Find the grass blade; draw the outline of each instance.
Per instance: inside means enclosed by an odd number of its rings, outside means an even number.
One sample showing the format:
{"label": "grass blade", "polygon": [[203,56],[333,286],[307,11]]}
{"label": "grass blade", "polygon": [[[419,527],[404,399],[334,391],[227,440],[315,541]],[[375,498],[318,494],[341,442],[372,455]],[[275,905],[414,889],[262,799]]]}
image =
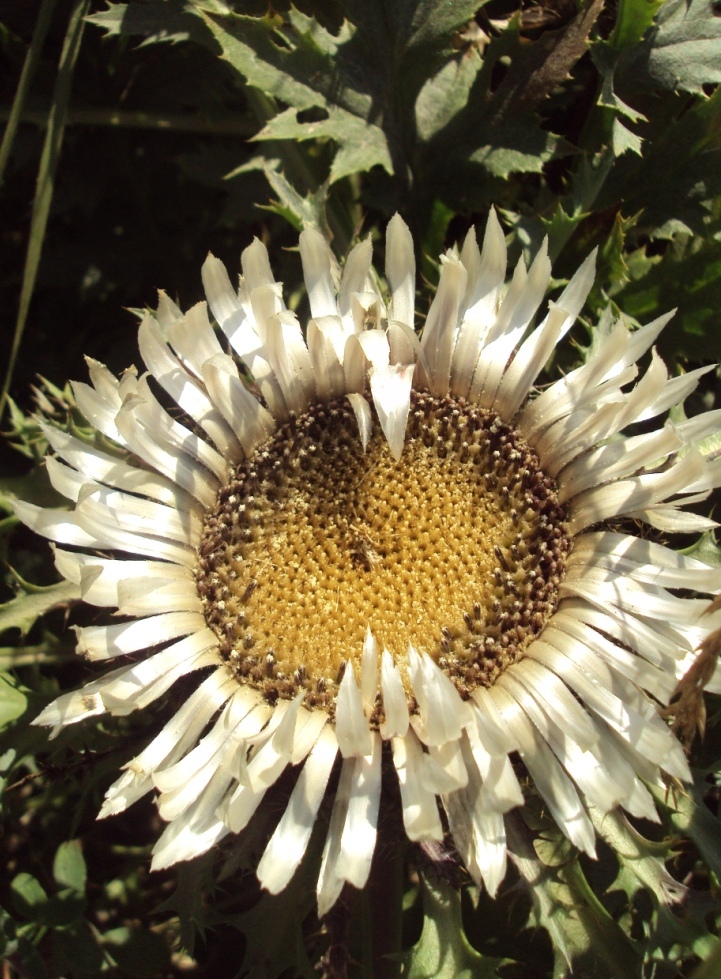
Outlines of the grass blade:
{"label": "grass blade", "polygon": [[9,158],[14,138],[20,119],[26,96],[32,82],[45,38],[51,22],[56,0],[42,0],[31,42],[27,52],[17,89],[0,147],[0,186],[2,186],[4,171]]}
{"label": "grass blade", "polygon": [[62,144],[74,69],[82,38],[89,0],[75,0],[69,20],[60,60],[40,163],[32,212],[30,232],[15,330],[0,402],[0,418],[4,410],[23,334],[36,279],[54,187],[54,180]]}

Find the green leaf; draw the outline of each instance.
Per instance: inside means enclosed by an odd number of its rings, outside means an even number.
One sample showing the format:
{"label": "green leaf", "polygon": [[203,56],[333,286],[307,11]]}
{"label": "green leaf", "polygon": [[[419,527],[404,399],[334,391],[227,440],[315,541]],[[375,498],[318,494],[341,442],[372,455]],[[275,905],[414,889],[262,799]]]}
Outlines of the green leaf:
{"label": "green leaf", "polygon": [[[622,204],[625,213],[643,212],[638,224],[639,232],[654,238],[671,238],[681,233],[694,235],[702,239],[708,239],[708,222],[715,200],[721,193],[721,88],[708,99],[697,102],[690,107],[684,101],[672,99],[664,117],[653,121],[652,131],[644,132],[645,148],[643,159],[629,153],[617,161],[596,202],[596,208],[601,209]],[[684,286],[684,282],[672,279],[674,286]]]}
{"label": "green leaf", "polygon": [[619,157],[626,152],[632,152],[640,156],[642,155],[642,141],[640,137],[634,133],[618,119],[613,119],[611,145],[615,157]]}
{"label": "green leaf", "polygon": [[678,313],[662,336],[660,345],[665,357],[697,360],[699,343],[703,344],[705,356],[710,359],[721,358],[721,335],[717,329],[718,311],[721,306],[721,241],[705,238],[694,238],[684,235],[668,247],[662,255],[648,256],[646,247],[634,251],[627,257],[628,281],[610,293],[626,314],[641,322],[650,320],[661,312],[678,307]]}
{"label": "green leaf", "polygon": [[426,231],[423,240],[422,256],[420,270],[422,277],[429,282],[438,282],[440,270],[437,256],[442,253],[450,221],[454,216],[454,212],[441,201],[435,200],[430,211]]}
{"label": "green leaf", "polygon": [[592,49],[592,59],[601,77],[601,85],[597,103],[598,108],[595,113],[596,124],[614,159],[629,151],[642,156],[642,138],[628,127],[627,122],[636,123],[647,121],[646,116],[623,100],[616,92],[615,75],[620,57],[618,50],[609,42],[598,42]]}
{"label": "green leaf", "polygon": [[716,979],[721,973],[721,942],[717,939],[711,952],[704,962],[695,969],[691,975],[691,979]]}
{"label": "green leaf", "polygon": [[271,895],[264,891],[256,905],[233,921],[244,932],[246,939],[246,949],[244,963],[249,975],[276,977],[288,973],[303,979],[313,979],[316,975],[305,949],[302,928],[303,920],[313,907],[314,897],[307,870],[309,861],[305,861],[299,873],[279,895]]}
{"label": "green leaf", "polygon": [[482,66],[482,60],[477,50],[473,49],[453,58],[444,65],[437,74],[426,81],[417,98],[415,108],[416,125],[419,138],[424,142],[428,142],[441,132],[451,119],[463,110],[468,102],[472,86]]}
{"label": "green leaf", "polygon": [[610,283],[617,290],[628,278],[628,268],[626,260],[626,237],[629,229],[635,225],[636,217],[624,218],[620,211],[615,214],[611,229],[599,247],[597,276],[588,301],[590,308],[601,309],[607,305],[607,291],[602,287]]}
{"label": "green leaf", "polygon": [[79,895],[69,888],[61,890],[57,895],[48,896],[39,881],[29,873],[24,872],[17,875],[10,884],[10,889],[14,907],[24,917],[38,924],[53,928],[70,926],[81,917],[86,907],[84,895]]}
{"label": "green leaf", "polygon": [[483,979],[497,976],[496,969],[501,963],[500,959],[483,956],[471,946],[465,934],[461,913],[461,895],[449,882],[442,880],[435,882],[424,879],[423,893],[424,923],[420,939],[404,956],[404,974],[410,979]]}
{"label": "green leaf", "polygon": [[233,14],[221,15],[202,12],[205,22],[222,48],[222,57],[253,86],[283,102],[290,107],[271,120],[257,135],[256,139],[333,139],[338,147],[331,169],[331,184],[347,174],[368,170],[377,165],[393,174],[391,154],[382,124],[377,121],[376,97],[379,93],[379,80],[374,77],[354,40],[355,29],[346,21],[335,36],[313,19],[292,8],[286,22],[276,15],[257,17]]}
{"label": "green leaf", "polygon": [[[194,40],[218,51],[211,35],[187,3],[177,2],[169,3],[165,0],[150,0],[146,3],[119,3],[109,2],[106,10],[89,15],[86,20],[105,31],[107,37],[143,35],[145,39],[143,43],[147,45],[161,43],[177,43],[189,40]],[[218,5],[217,9],[227,10],[227,5],[222,8]]]}
{"label": "green leaf", "polygon": [[81,845],[79,840],[70,840],[61,844],[56,852],[53,865],[53,875],[58,886],[70,888],[80,894],[84,894],[87,877],[87,871]]}
{"label": "green leaf", "polygon": [[552,158],[558,142],[549,134],[544,134],[536,124],[530,129],[521,118],[505,125],[496,135],[505,145],[497,146],[492,143],[488,143],[474,150],[468,157],[468,162],[481,165],[493,178],[506,179],[512,174],[523,173],[541,173],[546,162]]}
{"label": "green leaf", "polygon": [[80,600],[80,587],[72,582],[64,580],[53,585],[45,587],[34,586],[16,576],[16,580],[20,583],[21,594],[0,606],[0,635],[8,629],[18,629],[22,636],[26,635],[39,617],[57,606]]}
{"label": "green leaf", "polygon": [[[39,385],[31,387],[37,413],[27,414],[21,410],[11,397],[7,398],[9,429],[6,433],[13,449],[17,451],[35,463],[42,461],[48,449],[47,439],[40,426],[39,416],[43,416],[45,421],[58,422],[63,423],[74,410],[79,421],[81,417],[75,408],[71,385],[67,384],[63,391],[45,378],[39,377]],[[46,496],[52,493],[56,501],[61,496],[51,489],[47,474],[36,465],[36,469],[29,475],[38,480],[44,480],[48,487]],[[1,485],[9,487],[5,491],[12,495],[13,480],[9,478],[3,480]]]}
{"label": "green leaf", "polygon": [[[609,891],[621,888],[626,894],[631,909],[635,893],[642,887],[657,909],[648,926],[648,958],[653,958],[662,949],[668,950],[668,956],[673,962],[681,957],[684,948],[702,957],[712,950],[716,940],[708,932],[708,915],[717,907],[711,894],[695,887],[688,888],[673,878],[662,862],[677,851],[681,854],[689,848],[675,839],[653,842],[645,839],[632,828],[621,813],[611,813],[605,816],[591,809],[590,814],[596,828],[613,849],[619,861],[619,872]],[[719,826],[694,790],[699,808],[693,803],[686,809],[687,797],[665,796],[659,787],[653,787],[660,810],[667,810],[667,819],[677,828],[686,827],[687,834],[694,825],[694,841],[705,860],[713,849],[718,855]],[[706,827],[701,826],[707,815],[710,819]]]}
{"label": "green leaf", "polygon": [[102,937],[102,944],[125,973],[130,976],[151,979],[164,973],[169,964],[170,957],[168,947],[161,936],[149,930],[137,927],[120,927],[107,932]]}
{"label": "green leaf", "polygon": [[592,48],[592,58],[602,78],[601,90],[598,99],[598,105],[611,109],[633,122],[647,119],[643,114],[625,103],[617,94],[614,87],[614,76],[619,60],[619,53],[608,43],[600,42]]}
{"label": "green leaf", "polygon": [[651,25],[656,12],[667,0],[619,0],[617,7],[614,27],[608,42],[615,48],[619,50],[636,45]]}
{"label": "green leaf", "polygon": [[[544,233],[543,237],[548,236],[549,246],[549,254],[553,261],[559,255],[568,240],[587,216],[583,211],[576,209],[570,212],[564,209],[563,203],[558,202],[550,220],[541,218]],[[533,249],[534,255],[537,250],[541,237]],[[531,253],[527,251],[529,258]]]}
{"label": "green leaf", "polygon": [[[721,547],[716,542],[713,531],[708,531],[701,535],[694,545],[681,552],[700,561],[717,568],[721,567]],[[718,438],[721,442],[721,432],[716,435],[711,438]]]}
{"label": "green leaf", "polygon": [[[422,127],[433,134],[423,153],[423,165],[433,165],[434,175],[426,180],[436,195],[438,187],[458,188],[458,196],[452,199],[453,206],[468,210],[474,202],[468,199],[469,188],[478,182],[479,168],[488,176],[505,180],[511,173],[540,172],[559,147],[559,138],[543,127],[536,111],[555,89],[566,81],[572,68],[587,50],[589,34],[601,8],[601,0],[595,0],[560,30],[544,33],[536,42],[522,36],[520,17],[514,16],[500,35],[491,39],[481,58],[473,50],[459,54],[455,76],[461,87],[457,98],[448,88],[453,76],[449,68],[443,69],[424,89],[420,106]],[[443,127],[429,109],[437,95],[439,104],[456,113]]]}
{"label": "green leaf", "polygon": [[381,91],[388,106],[394,105],[391,118],[386,123],[386,129],[396,128],[398,112],[411,114],[418,95],[424,85],[453,55],[461,40],[456,32],[474,19],[477,12],[488,0],[394,0],[392,4],[367,0],[341,0],[341,4],[351,22],[356,25],[363,45],[363,57],[381,82]]}
{"label": "green leaf", "polygon": [[654,26],[638,47],[633,50],[624,68],[636,86],[647,84],[667,90],[703,94],[703,86],[721,81],[721,24],[715,0],[665,0],[657,15]]}
{"label": "green leaf", "polygon": [[203,895],[210,885],[212,878],[212,853],[187,862],[179,863],[177,870],[177,885],[173,893],[157,907],[156,911],[176,913],[179,920],[181,947],[191,955],[195,947],[196,934],[200,935],[201,940],[205,940],[205,913],[203,903]]}
{"label": "green leaf", "polygon": [[[328,188],[325,183],[315,192],[311,192],[304,196],[295,189],[282,173],[261,156],[252,161],[253,167],[262,171],[278,199],[262,207],[281,216],[286,220],[299,232],[308,227],[314,227],[330,237],[326,208],[328,196]],[[247,165],[234,173],[250,169]]]}
{"label": "green leaf", "polygon": [[47,894],[38,880],[29,873],[24,872],[15,876],[11,882],[10,889],[14,908],[23,916],[32,920],[37,920],[49,899]]}
{"label": "green leaf", "polygon": [[25,713],[28,703],[27,695],[19,686],[17,680],[9,674],[0,674],[0,731],[2,731],[14,721]]}
{"label": "green leaf", "polygon": [[[466,102],[461,109],[435,137],[427,152],[428,158],[438,160],[445,171],[443,183],[449,182],[449,164],[454,167],[478,164],[491,175],[503,178],[514,172],[540,172],[544,162],[551,158],[557,143],[555,136],[540,128],[540,120],[534,112],[538,99],[520,98],[523,87],[542,64],[546,53],[533,44],[527,45],[521,37],[519,19],[513,18],[500,36],[492,38],[483,55],[482,66],[473,83]],[[500,86],[493,87],[494,74],[506,67]],[[468,184],[470,175],[460,181]],[[471,54],[462,56],[471,59]]]}
{"label": "green leaf", "polygon": [[[423,53],[439,61],[443,60],[454,32],[473,19],[480,8],[484,6],[487,0],[399,0],[388,6],[367,0],[341,0],[340,4],[349,18],[361,28],[372,43],[387,47],[389,42],[408,51],[416,60]],[[423,70],[419,68],[419,77]]]}
{"label": "green leaf", "polygon": [[0,956],[4,959],[16,953],[18,944],[17,939],[17,931],[15,921],[4,908],[0,907]]}
{"label": "green leaf", "polygon": [[588,215],[578,207],[570,211],[561,201],[557,201],[550,217],[538,212],[519,213],[503,208],[502,213],[504,220],[512,229],[513,235],[523,249],[524,256],[529,264],[541,246],[543,241],[547,236],[549,255],[554,263],[569,239]]}
{"label": "green leaf", "polygon": [[697,786],[693,786],[686,792],[679,792],[673,797],[668,797],[662,789],[657,787],[650,787],[658,803],[668,810],[668,818],[675,830],[681,834],[690,837],[704,860],[719,880],[721,877],[721,820],[708,809]]}
{"label": "green leaf", "polygon": [[619,874],[608,890],[623,889],[630,902],[638,890],[645,889],[655,905],[676,903],[683,898],[686,888],[674,879],[665,866],[665,861],[672,854],[668,842],[654,842],[646,839],[632,827],[625,816],[618,810],[603,814],[589,805],[588,810],[597,833],[611,847],[619,862]]}
{"label": "green leaf", "polygon": [[12,501],[19,499],[33,503],[38,506],[53,507],[61,506],[67,501],[51,486],[45,467],[38,467],[31,472],[23,476],[9,477],[0,477],[0,506],[12,511]]}
{"label": "green leaf", "polygon": [[550,827],[533,841],[518,815],[507,820],[509,847],[520,875],[527,885],[533,904],[533,921],[548,931],[554,951],[554,979],[561,979],[569,974],[569,966],[581,974],[593,975],[595,979],[637,979],[641,972],[641,958],[634,945],[600,902],[583,873],[577,852],[555,827]]}
{"label": "green leaf", "polygon": [[[613,86],[613,70],[606,71],[598,56],[593,58],[603,75],[603,80],[602,89],[597,103],[601,106],[612,109],[632,122],[646,121],[646,117],[643,114],[627,104],[615,93]],[[597,47],[594,52],[598,51]]]}
{"label": "green leaf", "polygon": [[37,948],[25,938],[21,936],[18,940],[17,951],[16,955],[22,970],[20,973],[24,979],[47,979],[48,973],[45,968],[45,964],[41,955]]}
{"label": "green leaf", "polygon": [[65,974],[80,979],[94,979],[101,974],[106,957],[95,933],[85,921],[79,921],[67,929],[55,929],[52,936],[53,949],[56,966]]}

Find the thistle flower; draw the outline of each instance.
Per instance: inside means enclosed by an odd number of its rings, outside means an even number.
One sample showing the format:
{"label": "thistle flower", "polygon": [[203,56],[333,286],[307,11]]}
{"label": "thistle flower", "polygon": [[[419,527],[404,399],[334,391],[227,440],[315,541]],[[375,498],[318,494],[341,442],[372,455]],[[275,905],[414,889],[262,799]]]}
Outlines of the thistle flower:
{"label": "thistle flower", "polygon": [[[291,765],[296,783],[257,869],[261,884],[273,893],[285,888],[303,857],[334,769],[339,772],[318,880],[319,914],[329,911],[347,882],[361,889],[367,881],[376,840],[383,765],[396,772],[406,836],[417,842],[451,837],[473,879],[495,893],[506,872],[505,815],[535,789],[567,838],[591,856],[596,842],[587,807],[658,819],[648,784],[691,777],[682,748],[659,715],[703,639],[721,620],[695,592],[721,590],[721,572],[643,536],[645,525],[664,533],[702,531],[716,524],[681,508],[706,497],[721,480],[721,460],[708,461],[694,446],[719,426],[721,411],[624,435],[627,427],[661,417],[693,390],[703,370],[672,378],[652,347],[669,315],[636,330],[605,319],[585,363],[540,392],[533,385],[557,345],[575,322],[593,281],[593,256],[584,263],[535,327],[551,273],[545,244],[528,269],[520,260],[507,287],[504,234],[491,211],[481,251],[471,231],[462,248],[442,255],[440,282],[419,339],[415,329],[415,271],[411,233],[398,216],[387,226],[385,291],[373,273],[370,240],[354,246],[340,271],[323,236],[306,229],[299,242],[312,319],[302,325],[284,303],[264,246],[257,240],[244,251],[239,291],[213,256],[204,265],[205,302],[183,314],[165,294],[139,327],[139,348],[148,373],[127,370],[118,380],[100,363],[89,361],[91,383],[73,386],[78,407],[107,442],[104,448],[46,424],[52,485],[75,505],[70,512],[17,504],[19,518],[52,541],[60,574],[79,584],[84,601],[116,612],[109,624],[78,628],[78,652],[113,669],[51,703],[34,722],[59,729],[104,713],[125,715],[167,697],[175,713],[109,789],[100,816],[116,814],[150,791],[167,826],[154,847],[155,869],[194,857],[247,826],[269,789]],[[173,685],[192,674],[197,687],[180,703]],[[169,412],[158,397],[161,388],[178,408]],[[651,349],[650,364],[641,375],[637,361]]]}

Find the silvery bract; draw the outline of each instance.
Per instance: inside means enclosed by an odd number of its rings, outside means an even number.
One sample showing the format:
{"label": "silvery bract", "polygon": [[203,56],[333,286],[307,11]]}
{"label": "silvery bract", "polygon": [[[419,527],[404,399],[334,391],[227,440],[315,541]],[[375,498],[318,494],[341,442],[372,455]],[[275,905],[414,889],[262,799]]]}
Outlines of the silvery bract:
{"label": "silvery bract", "polygon": [[[327,913],[346,882],[365,886],[376,841],[383,764],[396,769],[406,833],[411,840],[439,840],[448,831],[472,877],[494,894],[507,871],[504,814],[525,803],[520,781],[529,777],[565,836],[591,856],[596,842],[587,806],[658,819],[648,786],[690,777],[683,750],[659,714],[719,614],[703,615],[708,601],[683,594],[721,590],[721,572],[644,537],[644,524],[666,534],[704,530],[715,524],[680,507],[704,499],[721,480],[721,458],[709,462],[694,445],[719,428],[718,410],[625,436],[627,427],[662,417],[695,389],[700,371],[672,378],[652,347],[669,316],[635,330],[607,321],[583,364],[540,392],[535,380],[581,311],[594,277],[591,257],[540,316],[551,269],[545,246],[528,269],[521,260],[507,284],[504,236],[493,212],[480,250],[472,232],[461,249],[442,256],[440,283],[418,339],[412,237],[400,217],[390,221],[386,238],[386,288],[373,273],[370,240],[356,245],[340,271],[323,236],[305,230],[299,242],[312,319],[303,324],[285,305],[264,246],[256,240],[243,254],[239,291],[219,261],[210,256],[202,271],[213,327],[204,302],[183,314],[165,295],[139,326],[139,346],[148,374],[129,370],[118,380],[98,362],[89,362],[91,383],[74,385],[77,405],[104,440],[89,442],[47,424],[49,476],[74,509],[53,511],[18,502],[17,513],[27,525],[54,542],[57,569],[80,586],[85,601],[117,613],[107,624],[78,628],[78,652],[112,670],[50,704],[35,722],[59,729],[105,712],[123,716],[168,695],[175,713],[109,789],[100,816],[116,814],[150,791],[167,826],[154,848],[154,868],[193,858],[247,825],[270,787],[293,765],[295,785],[258,867],[259,880],[271,893],[284,889],[302,859],[328,786],[337,782],[318,882],[318,912]],[[197,684],[185,701],[175,694],[176,682],[193,674]],[[651,350],[644,373],[636,364]]]}

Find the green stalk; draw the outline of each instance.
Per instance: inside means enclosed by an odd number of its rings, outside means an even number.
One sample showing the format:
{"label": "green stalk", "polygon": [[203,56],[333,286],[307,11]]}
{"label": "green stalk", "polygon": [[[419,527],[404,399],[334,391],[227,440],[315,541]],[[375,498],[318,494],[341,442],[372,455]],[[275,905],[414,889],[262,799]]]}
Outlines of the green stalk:
{"label": "green stalk", "polygon": [[85,18],[89,5],[89,0],[75,0],[70,17],[59,63],[52,104],[39,169],[31,220],[30,233],[14,335],[0,401],[0,418],[4,410],[19,351],[36,280],[54,187],[54,181],[61,148],[74,69],[79,51],[85,24]]}
{"label": "green stalk", "polygon": [[[248,136],[253,134],[257,127],[236,115],[214,116],[188,112],[184,113],[154,113],[137,110],[128,110],[85,108],[69,109],[65,121],[66,125],[106,126],[116,128],[133,128],[173,132],[186,132],[211,135]],[[35,110],[25,110],[20,115],[20,121],[44,127],[48,124],[49,116],[47,112]],[[0,108],[0,121],[9,120],[15,110],[14,104],[11,110]]]}
{"label": "green stalk", "polygon": [[20,121],[25,100],[37,67],[41,51],[51,20],[56,0],[42,0],[31,42],[28,49],[12,107],[7,118],[7,125],[0,146],[0,186],[2,186],[4,172],[11,150],[17,128]]}

